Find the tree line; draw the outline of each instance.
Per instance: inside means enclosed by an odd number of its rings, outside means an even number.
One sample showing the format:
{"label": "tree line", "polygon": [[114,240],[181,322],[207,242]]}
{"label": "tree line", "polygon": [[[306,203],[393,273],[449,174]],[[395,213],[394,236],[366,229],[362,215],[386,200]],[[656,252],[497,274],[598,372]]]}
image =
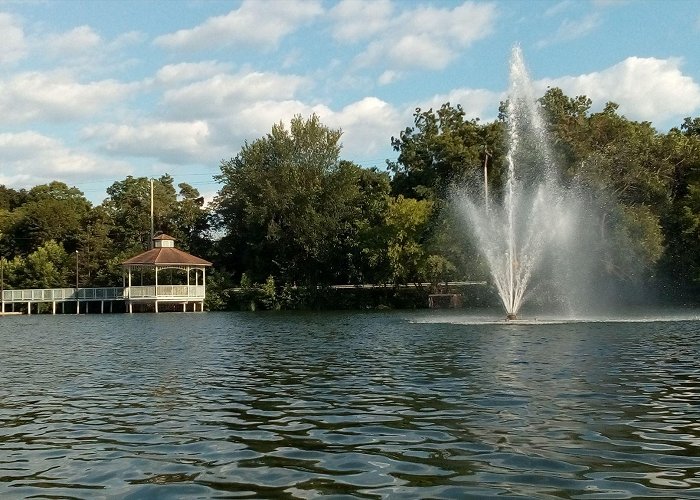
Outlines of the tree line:
{"label": "tree line", "polygon": [[[492,123],[466,118],[463,108],[446,103],[438,109],[415,109],[413,123],[390,139],[398,158],[382,168],[365,168],[342,158],[342,132],[325,126],[317,116],[293,118],[290,124],[276,123],[267,135],[243,144],[237,155],[220,163],[218,195],[207,205],[197,189],[166,174],[154,181],[155,228],[176,238],[178,247],[215,263],[209,286],[209,308],[239,307],[242,299],[266,307],[308,307],[340,299],[328,291],[331,284],[385,284],[384,295],[375,301],[389,300],[391,291],[407,284],[489,279],[485,263],[470,238],[464,220],[454,208],[454,190],[481,186],[484,162],[489,166],[488,191],[497,199],[504,188],[506,170],[506,106]],[[600,281],[649,286],[679,300],[697,300],[700,280],[700,118],[689,118],[667,132],[659,132],[648,122],[631,121],[619,113],[616,103],[607,103],[600,112],[591,112],[592,101],[585,96],[569,97],[554,87],[539,99],[562,183],[581,186],[596,205],[597,237],[607,245],[596,276]],[[0,185],[0,252],[4,288],[75,287],[77,258],[79,286],[121,286],[121,262],[148,248],[150,236],[150,178],[129,176],[109,186],[106,199],[93,206],[77,188],[58,182],[17,190]]]}

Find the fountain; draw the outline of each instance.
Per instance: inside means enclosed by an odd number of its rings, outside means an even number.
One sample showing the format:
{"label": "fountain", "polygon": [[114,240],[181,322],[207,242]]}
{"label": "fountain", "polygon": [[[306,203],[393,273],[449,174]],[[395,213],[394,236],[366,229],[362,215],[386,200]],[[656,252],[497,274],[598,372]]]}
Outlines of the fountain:
{"label": "fountain", "polygon": [[[546,130],[540,115],[520,48],[514,47],[510,68],[510,86],[507,110],[508,130],[507,176],[500,204],[486,196],[460,195],[458,202],[464,212],[489,267],[491,275],[506,312],[506,320],[515,320],[528,293],[534,273],[540,269],[543,260],[559,259],[565,255],[577,222],[581,221],[578,198],[573,191],[562,186],[548,146]],[[548,275],[566,271],[572,264],[568,263],[563,266],[549,266]],[[554,277],[551,282],[562,283],[567,280]]]}

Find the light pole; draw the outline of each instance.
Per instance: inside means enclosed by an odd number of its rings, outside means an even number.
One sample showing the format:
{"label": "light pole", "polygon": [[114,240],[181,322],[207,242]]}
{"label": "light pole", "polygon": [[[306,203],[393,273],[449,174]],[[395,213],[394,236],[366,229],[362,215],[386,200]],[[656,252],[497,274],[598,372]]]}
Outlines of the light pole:
{"label": "light pole", "polygon": [[483,165],[484,185],[484,195],[485,207],[488,212],[489,205],[488,184],[488,162],[490,155],[488,148],[484,145],[484,161]]}
{"label": "light pole", "polygon": [[80,314],[79,299],[79,252],[76,248],[75,252],[76,258],[76,291],[75,295],[76,301],[76,315]]}
{"label": "light pole", "polygon": [[4,266],[5,260],[4,256],[0,258],[0,293],[1,311],[3,315],[5,311],[4,296]]}

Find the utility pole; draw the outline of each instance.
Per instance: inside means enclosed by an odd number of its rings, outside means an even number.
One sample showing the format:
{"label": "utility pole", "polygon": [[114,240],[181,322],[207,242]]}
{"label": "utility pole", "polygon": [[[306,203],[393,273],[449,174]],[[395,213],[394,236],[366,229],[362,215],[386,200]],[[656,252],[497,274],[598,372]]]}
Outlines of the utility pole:
{"label": "utility pole", "polygon": [[154,228],[154,187],[153,180],[151,177],[150,182],[150,233],[149,248],[153,248]]}
{"label": "utility pole", "polygon": [[4,256],[0,258],[0,293],[1,311],[4,315],[5,310],[4,297],[4,264],[5,260]]}
{"label": "utility pole", "polygon": [[76,301],[76,315],[80,315],[79,289],[79,252],[76,248],[75,252],[76,258],[76,291],[75,295]]}
{"label": "utility pole", "polygon": [[484,175],[484,189],[485,205],[487,211],[489,207],[488,184],[488,160],[490,156],[488,149],[485,147],[484,149],[485,155],[483,167]]}

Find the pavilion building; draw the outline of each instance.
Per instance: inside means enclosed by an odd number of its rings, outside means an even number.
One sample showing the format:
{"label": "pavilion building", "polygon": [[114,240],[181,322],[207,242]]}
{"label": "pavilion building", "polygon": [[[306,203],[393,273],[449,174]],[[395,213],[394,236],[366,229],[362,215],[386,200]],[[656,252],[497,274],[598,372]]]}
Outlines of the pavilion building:
{"label": "pavilion building", "polygon": [[127,312],[132,313],[134,308],[142,310],[152,308],[155,312],[159,312],[159,305],[182,310],[202,311],[206,292],[206,270],[212,263],[176,248],[174,244],[175,239],[168,235],[162,234],[153,238],[153,248],[123,262],[124,297]]}

